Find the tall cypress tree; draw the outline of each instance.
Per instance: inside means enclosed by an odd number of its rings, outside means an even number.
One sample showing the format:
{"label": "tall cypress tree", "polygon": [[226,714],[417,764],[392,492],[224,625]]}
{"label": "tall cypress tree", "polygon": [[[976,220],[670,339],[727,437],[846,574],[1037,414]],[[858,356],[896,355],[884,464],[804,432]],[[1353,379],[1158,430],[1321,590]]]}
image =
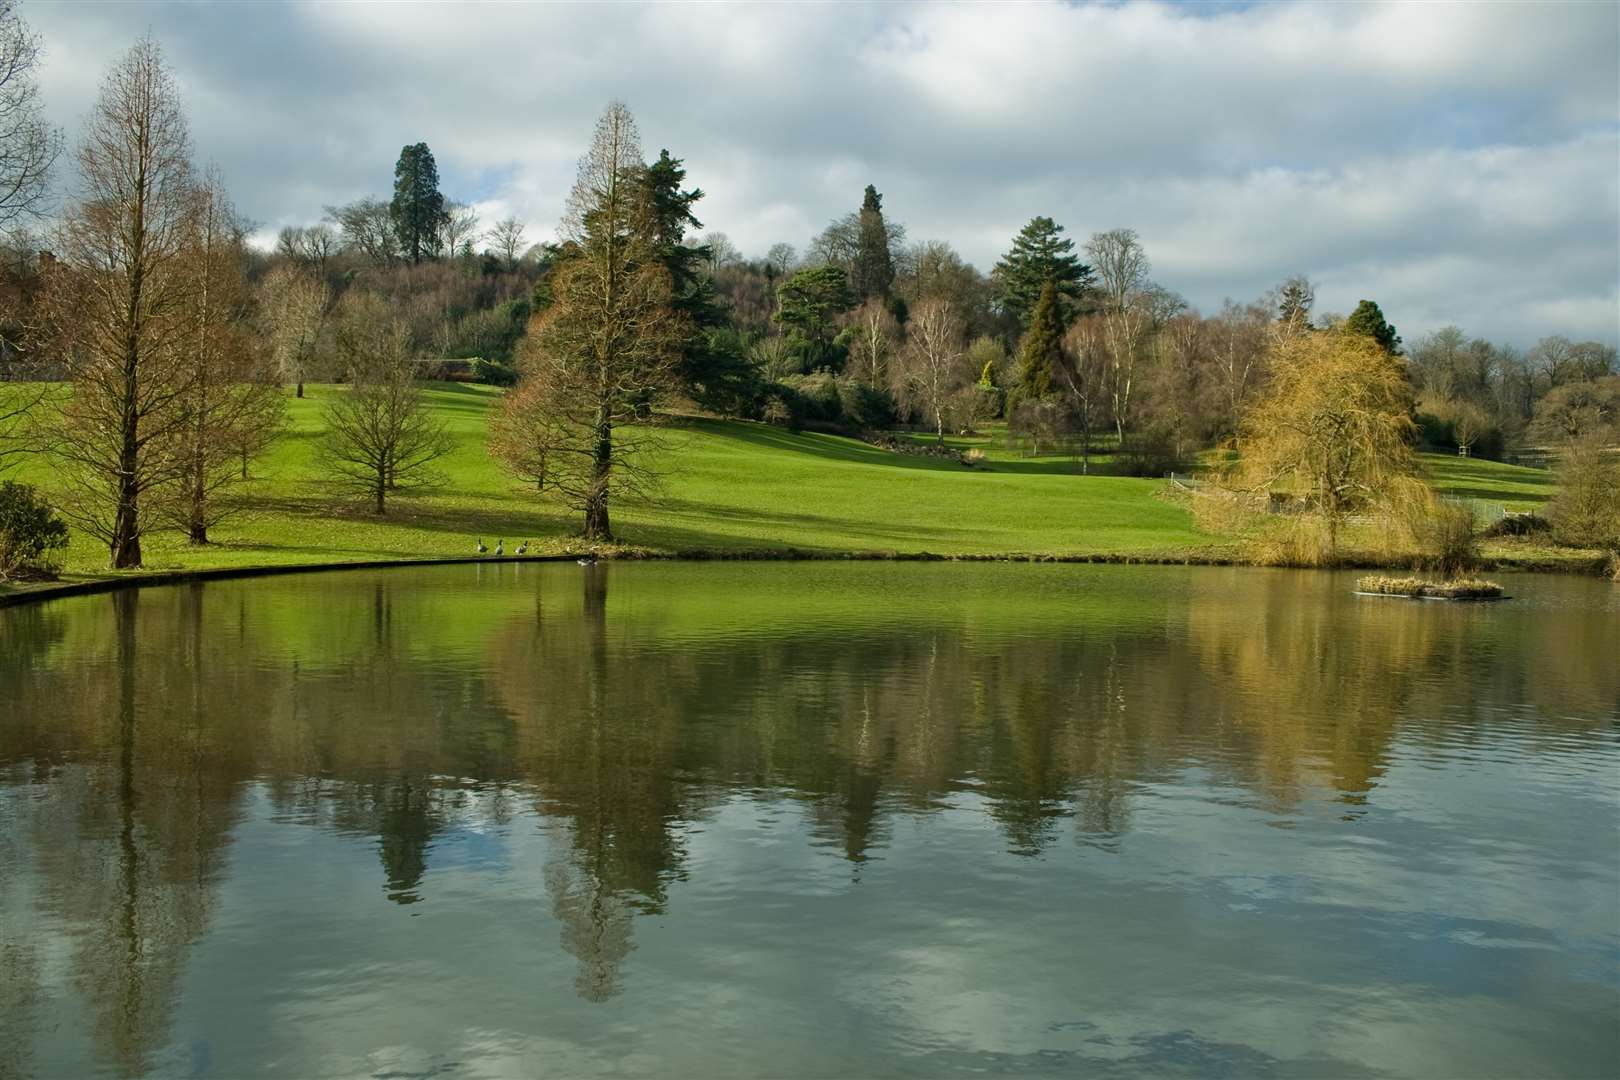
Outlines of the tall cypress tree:
{"label": "tall cypress tree", "polygon": [[434,255],[437,251],[439,231],[447,216],[444,197],[439,190],[439,178],[434,157],[425,142],[403,147],[396,166],[394,196],[390,206],[390,218],[402,251],[413,264],[419,264],[423,258]]}
{"label": "tall cypress tree", "polygon": [[1058,364],[1062,363],[1061,352],[1065,320],[1055,284],[1049,281],[1041,290],[1034,306],[1020,352],[1019,397],[1025,400],[1046,398],[1052,393]]}
{"label": "tall cypress tree", "polygon": [[1093,278],[1093,270],[1074,254],[1074,242],[1062,236],[1063,228],[1048,217],[1035,217],[1014,238],[1011,250],[996,264],[992,277],[998,288],[1002,310],[1015,319],[1021,329],[1029,326],[1032,313],[1045,286],[1053,285],[1061,322],[1075,313]]}
{"label": "tall cypress tree", "polygon": [[863,203],[860,211],[856,255],[853,268],[852,283],[861,300],[875,296],[886,297],[894,279],[895,274],[889,249],[889,234],[882,214],[881,196],[872,184],[865,188]]}

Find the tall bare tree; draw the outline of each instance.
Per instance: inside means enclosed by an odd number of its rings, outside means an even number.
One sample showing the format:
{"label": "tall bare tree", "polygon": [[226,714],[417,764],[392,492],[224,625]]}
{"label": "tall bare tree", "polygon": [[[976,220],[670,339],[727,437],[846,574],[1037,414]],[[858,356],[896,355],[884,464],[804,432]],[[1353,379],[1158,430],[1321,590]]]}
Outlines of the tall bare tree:
{"label": "tall bare tree", "polygon": [[408,329],[388,311],[381,298],[363,295],[352,301],[338,332],[338,350],[350,383],[346,391],[336,393],[328,402],[321,456],[338,489],[369,497],[377,514],[385,514],[389,493],[436,482],[435,463],[451,451],[452,444],[441,422],[433,416],[416,381],[416,366],[412,361]]}
{"label": "tall bare tree", "polygon": [[1101,315],[1084,315],[1073,323],[1064,337],[1064,362],[1057,367],[1055,379],[1056,387],[1068,405],[1072,421],[1079,437],[1082,474],[1089,474],[1089,455],[1091,438],[1099,422],[1106,423],[1106,406],[1111,365],[1106,333]]}
{"label": "tall bare tree", "polygon": [[952,395],[968,380],[963,362],[963,323],[954,306],[944,299],[925,300],[913,313],[908,323],[907,342],[899,357],[898,388],[903,399],[917,408],[932,421],[938,442],[943,443],[944,418]]}
{"label": "tall bare tree", "polygon": [[240,508],[221,498],[227,488],[246,478],[245,458],[268,445],[281,420],[282,400],[278,387],[263,376],[254,354],[255,345],[248,318],[249,297],[244,276],[245,227],[229,202],[220,175],[212,169],[195,191],[192,226],[183,271],[188,280],[187,336],[183,346],[189,366],[186,391],[178,401],[182,416],[179,432],[181,480],[165,503],[174,522],[185,529],[191,544],[208,544],[208,530]]}
{"label": "tall bare tree", "polygon": [[330,291],[324,282],[311,272],[288,266],[281,266],[271,271],[260,285],[260,315],[273,369],[283,381],[295,383],[295,397],[303,398],[305,386],[313,371],[322,330],[330,303]]}
{"label": "tall bare tree", "polygon": [[194,369],[188,355],[191,280],[185,258],[194,222],[195,198],[188,133],[175,86],[156,43],[142,39],[109,72],[90,116],[78,159],[80,194],[65,216],[59,241],[63,264],[48,276],[51,335],[74,384],[54,443],[75,496],[63,509],[85,530],[108,544],[113,568],[141,566],[144,497],[180,476],[184,461],[176,449],[185,420],[183,405]]}
{"label": "tall bare tree", "polygon": [[45,210],[49,195],[49,175],[61,148],[61,135],[44,121],[34,73],[39,60],[40,42],[18,15],[15,0],[0,0],[0,230],[13,225],[21,218],[38,215]]}
{"label": "tall bare tree", "polygon": [[514,217],[509,217],[496,223],[484,237],[491,250],[499,257],[508,270],[515,269],[524,245],[525,224]]}
{"label": "tall bare tree", "polygon": [[853,313],[850,328],[853,332],[850,348],[850,363],[856,376],[875,389],[882,389],[890,385],[889,369],[899,338],[899,325],[882,299],[875,297],[866,301]]}
{"label": "tall bare tree", "polygon": [[654,223],[643,180],[645,172],[636,125],[627,107],[615,101],[598,120],[592,145],[582,160],[561,231],[570,253],[554,271],[553,302],[531,327],[521,365],[529,390],[510,396],[503,431],[529,448],[523,455],[501,453],[511,442],[503,438],[491,446],[511,468],[532,480],[523,462],[545,458],[545,485],[584,514],[583,535],[592,540],[612,539],[609,508],[612,493],[645,490],[654,475],[654,453],[658,448],[650,432],[650,403],[674,383],[676,354],[690,327],[672,310],[670,277],[653,250]]}
{"label": "tall bare tree", "polygon": [[446,257],[453,259],[460,255],[464,247],[469,248],[477,239],[479,216],[472,207],[459,203],[451,203],[446,206],[445,215],[441,222],[440,233]]}
{"label": "tall bare tree", "polygon": [[1117,436],[1123,445],[1125,429],[1130,418],[1137,365],[1141,353],[1144,334],[1149,324],[1149,308],[1141,296],[1148,284],[1149,261],[1137,235],[1132,229],[1117,229],[1092,235],[1085,248],[1095,273],[1110,364],[1110,400]]}
{"label": "tall bare tree", "polygon": [[366,258],[376,265],[390,265],[402,257],[388,202],[372,197],[366,197],[344,205],[326,207],[327,218],[340,228],[343,248]]}

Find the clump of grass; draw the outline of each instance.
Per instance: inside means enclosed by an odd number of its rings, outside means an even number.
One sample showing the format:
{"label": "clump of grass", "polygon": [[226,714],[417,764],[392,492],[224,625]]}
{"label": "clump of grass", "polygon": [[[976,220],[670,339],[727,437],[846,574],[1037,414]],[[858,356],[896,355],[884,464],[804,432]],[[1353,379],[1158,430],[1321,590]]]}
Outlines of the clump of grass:
{"label": "clump of grass", "polygon": [[1499,584],[1481,579],[1458,579],[1442,582],[1434,582],[1414,577],[1392,578],[1376,575],[1367,575],[1357,581],[1357,590],[1366,593],[1417,598],[1468,599],[1484,599],[1499,598],[1503,591]]}

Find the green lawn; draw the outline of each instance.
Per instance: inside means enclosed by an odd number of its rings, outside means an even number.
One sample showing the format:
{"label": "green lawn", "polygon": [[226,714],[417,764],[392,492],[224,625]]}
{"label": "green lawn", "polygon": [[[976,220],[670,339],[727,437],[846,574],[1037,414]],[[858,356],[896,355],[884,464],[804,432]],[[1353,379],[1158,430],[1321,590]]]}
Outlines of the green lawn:
{"label": "green lawn", "polygon": [[[1115,556],[1151,559],[1237,556],[1232,539],[1200,532],[1185,507],[1165,494],[1163,481],[1100,474],[1075,476],[1073,460],[1059,456],[1027,457],[986,437],[950,439],[960,449],[981,447],[987,460],[972,470],[949,460],[888,452],[855,440],[743,422],[678,417],[670,422],[665,488],[653,502],[620,501],[612,507],[615,530],[624,546],[664,553],[795,550],[817,553],[872,552],[1002,555]],[[212,530],[213,545],[192,548],[177,531],[153,531],[145,540],[146,567],[160,570],[472,555],[477,541],[531,542],[537,553],[577,549],[578,515],[529,491],[504,474],[485,453],[485,427],[500,391],[479,385],[433,384],[428,396],[455,438],[456,450],[442,465],[446,481],[433,491],[393,498],[385,518],[326,487],[317,454],[322,401],[342,388],[313,385],[304,400],[289,400],[289,429],[237,494],[254,508]],[[1438,488],[1446,493],[1501,502],[1510,509],[1531,509],[1551,495],[1550,475],[1539,470],[1431,454],[1425,459]],[[76,532],[65,560],[69,577],[105,576],[106,550],[97,542]],[[36,458],[19,468],[17,478],[51,488],[50,465]],[[1093,464],[1108,469],[1106,454]]]}
{"label": "green lawn", "polygon": [[[1197,531],[1187,511],[1162,497],[1158,480],[1060,475],[1019,460],[994,460],[975,469],[936,459],[886,452],[856,440],[813,433],[793,434],[767,425],[692,418],[672,420],[664,490],[654,502],[614,504],[614,529],[624,545],[662,551],[792,549],[814,552],[861,552],[1177,556],[1223,545],[1222,540]],[[361,502],[337,496],[323,483],[317,444],[322,399],[342,389],[311,385],[304,400],[289,400],[289,431],[254,468],[255,478],[237,493],[255,508],[211,531],[215,544],[194,549],[176,531],[151,532],[143,543],[149,570],[347,561],[384,558],[471,555],[477,539],[506,541],[508,551],[525,538],[547,552],[576,546],[577,516],[551,500],[538,498],[503,473],[484,451],[485,423],[500,391],[479,385],[435,384],[427,393],[456,440],[456,451],[442,463],[446,483],[430,493],[399,495],[380,519]],[[74,576],[105,573],[106,548],[76,532],[65,567]],[[51,488],[50,466],[37,458],[20,467],[16,478]]]}

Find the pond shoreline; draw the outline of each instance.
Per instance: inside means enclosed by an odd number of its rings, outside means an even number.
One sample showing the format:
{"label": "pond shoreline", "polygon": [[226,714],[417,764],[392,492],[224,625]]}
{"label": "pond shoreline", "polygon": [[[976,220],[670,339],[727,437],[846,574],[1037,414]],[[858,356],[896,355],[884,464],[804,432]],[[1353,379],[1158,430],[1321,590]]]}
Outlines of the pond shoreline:
{"label": "pond shoreline", "polygon": [[[1014,552],[1010,553],[947,553],[883,551],[830,551],[794,548],[661,550],[628,548],[600,552],[591,556],[605,562],[663,561],[709,562],[716,561],[791,562],[804,561],[1041,563],[1184,566],[1249,566],[1262,568],[1358,570],[1405,569],[1393,564],[1371,560],[1347,560],[1328,568],[1261,564],[1234,554],[1212,553],[1148,554],[1098,553],[1072,554]],[[452,565],[574,562],[590,551],[527,555],[430,557],[163,570],[138,570],[90,580],[30,584],[13,587],[0,586],[0,609],[49,600],[107,593],[127,588],[157,587],[201,581],[243,579],[304,573]],[[1483,570],[1604,576],[1607,562],[1600,557],[1561,559],[1492,559],[1480,561]]]}

